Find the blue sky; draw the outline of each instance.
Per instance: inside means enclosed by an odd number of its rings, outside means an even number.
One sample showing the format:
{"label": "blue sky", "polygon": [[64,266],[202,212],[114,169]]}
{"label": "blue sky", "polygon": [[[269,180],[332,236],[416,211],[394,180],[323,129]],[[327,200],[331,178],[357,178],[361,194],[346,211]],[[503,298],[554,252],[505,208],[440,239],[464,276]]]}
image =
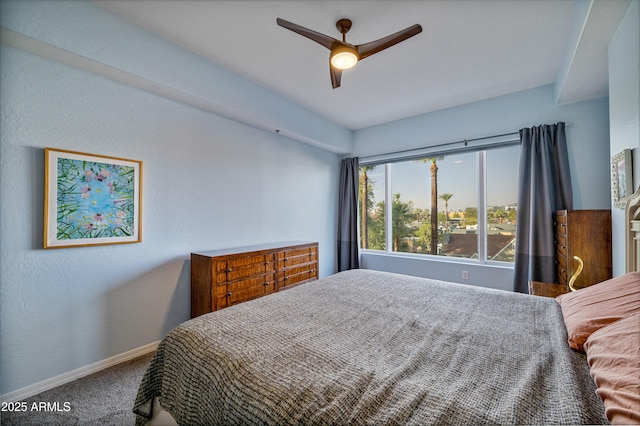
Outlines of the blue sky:
{"label": "blue sky", "polygon": [[[438,161],[438,194],[452,193],[453,197],[449,201],[449,211],[463,210],[468,207],[476,207],[477,179],[477,153],[471,152],[454,155],[449,155]],[[498,205],[505,205],[516,203],[518,174],[519,146],[516,145],[487,151],[487,202],[489,206]],[[430,163],[420,163],[416,161],[408,161],[399,163],[393,163],[391,167],[392,179],[392,193],[400,193],[402,201],[407,202],[412,199],[415,208],[430,209]],[[376,201],[384,200],[384,164],[367,173],[371,180],[375,181],[374,190]],[[444,201],[439,199],[438,210],[444,212]]]}

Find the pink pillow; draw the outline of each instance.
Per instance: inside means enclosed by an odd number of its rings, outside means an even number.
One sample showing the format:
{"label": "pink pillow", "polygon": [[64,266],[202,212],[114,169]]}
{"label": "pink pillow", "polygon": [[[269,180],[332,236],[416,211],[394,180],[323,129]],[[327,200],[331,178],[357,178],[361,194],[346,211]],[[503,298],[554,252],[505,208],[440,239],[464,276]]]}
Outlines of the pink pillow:
{"label": "pink pillow", "polygon": [[640,272],[632,272],[577,291],[561,295],[556,298],[561,307],[568,334],[568,340],[570,347],[583,352],[583,344],[593,332],[611,323],[629,316],[640,311]]}
{"label": "pink pillow", "polygon": [[597,386],[596,392],[604,402],[606,415],[610,422],[614,424],[640,424],[640,314],[636,314],[615,322],[594,332],[584,343],[591,374]]}

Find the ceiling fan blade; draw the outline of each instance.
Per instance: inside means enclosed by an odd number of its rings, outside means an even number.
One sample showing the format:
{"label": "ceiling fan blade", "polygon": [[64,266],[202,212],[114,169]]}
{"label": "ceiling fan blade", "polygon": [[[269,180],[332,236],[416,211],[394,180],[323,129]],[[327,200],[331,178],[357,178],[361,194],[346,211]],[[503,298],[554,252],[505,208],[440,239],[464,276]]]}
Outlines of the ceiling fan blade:
{"label": "ceiling fan blade", "polygon": [[328,49],[332,49],[332,48],[336,43],[341,44],[343,43],[336,39],[301,26],[297,24],[290,22],[280,18],[277,18],[276,22],[280,26],[290,30],[310,39],[320,44]]}
{"label": "ceiling fan blade", "polygon": [[341,81],[342,70],[334,68],[330,62],[330,72],[332,84],[332,88],[334,89],[340,87]]}
{"label": "ceiling fan blade", "polygon": [[355,46],[357,50],[361,60],[407,39],[422,32],[422,28],[418,23],[412,26],[375,41]]}

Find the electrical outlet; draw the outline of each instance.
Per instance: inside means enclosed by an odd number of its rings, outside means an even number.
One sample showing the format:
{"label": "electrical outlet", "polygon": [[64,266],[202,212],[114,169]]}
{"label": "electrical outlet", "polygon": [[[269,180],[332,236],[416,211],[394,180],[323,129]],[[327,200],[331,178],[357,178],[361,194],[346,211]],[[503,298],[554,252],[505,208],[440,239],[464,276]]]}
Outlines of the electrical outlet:
{"label": "electrical outlet", "polygon": [[469,279],[469,275],[468,271],[464,270],[462,272],[462,279],[467,280]]}

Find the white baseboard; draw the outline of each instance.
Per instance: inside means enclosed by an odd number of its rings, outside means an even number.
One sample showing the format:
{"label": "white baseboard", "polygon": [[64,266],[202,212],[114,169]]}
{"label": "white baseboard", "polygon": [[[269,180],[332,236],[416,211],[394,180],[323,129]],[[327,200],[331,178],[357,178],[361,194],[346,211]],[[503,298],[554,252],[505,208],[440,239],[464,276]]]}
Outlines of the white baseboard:
{"label": "white baseboard", "polygon": [[155,351],[161,341],[157,341],[108,358],[97,362],[45,380],[2,395],[0,397],[1,402],[10,402],[19,401],[45,391],[70,382],[113,366]]}

